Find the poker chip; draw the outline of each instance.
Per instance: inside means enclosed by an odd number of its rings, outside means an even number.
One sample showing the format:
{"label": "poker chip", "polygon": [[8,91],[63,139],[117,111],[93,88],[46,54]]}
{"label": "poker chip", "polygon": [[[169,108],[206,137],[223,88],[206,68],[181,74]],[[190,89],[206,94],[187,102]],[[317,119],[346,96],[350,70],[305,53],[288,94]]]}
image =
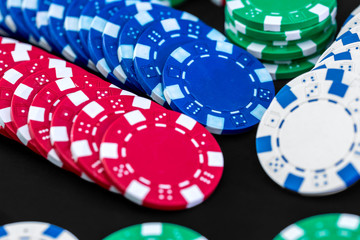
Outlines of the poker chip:
{"label": "poker chip", "polygon": [[[259,122],[265,110],[266,110],[275,94],[274,84],[269,73],[261,63],[249,53],[236,46],[226,42],[206,41],[194,41],[180,47],[173,51],[165,63],[163,75],[164,94],[168,103],[171,108],[186,114],[205,126],[211,132],[215,134],[233,134],[247,131]],[[223,97],[224,92],[226,92],[227,98]],[[223,82],[218,80],[223,78]]]}
{"label": "poker chip", "polygon": [[240,33],[235,33],[228,28],[227,29],[226,33],[229,39],[241,47],[245,49],[250,53],[259,59],[268,60],[273,61],[278,60],[278,61],[291,59],[295,60],[310,56],[317,53],[321,50],[328,46],[333,40],[337,27],[336,25],[332,25],[330,29],[326,28],[323,33],[317,36],[313,39],[309,39],[305,41],[301,41],[297,43],[280,46],[275,46],[265,42],[260,42],[252,39],[245,36]]}
{"label": "poker chip", "polygon": [[[105,26],[103,35],[102,36],[102,50],[108,66],[115,76],[119,80],[126,83],[127,78],[124,75],[124,71],[119,63],[117,51],[118,45],[118,39],[123,27],[127,22],[133,18],[133,16],[140,12],[148,11],[153,9],[153,5],[149,2],[137,2],[135,4],[121,8],[117,13],[108,20]],[[140,91],[141,87],[135,80],[129,83]]]}
{"label": "poker chip", "polygon": [[330,68],[341,69],[352,72],[358,75],[360,75],[360,49],[355,49],[357,50],[346,51],[341,53],[335,54],[332,56],[326,59],[317,65],[315,69],[326,68]]}
{"label": "poker chip", "polygon": [[3,32],[3,36],[6,36],[10,34],[11,33],[13,33],[17,30],[15,29],[10,29],[7,24],[6,21],[12,21],[11,17],[8,13],[6,6],[6,1],[0,1],[0,16],[2,16],[0,19],[0,29],[2,34]]}
{"label": "poker chip", "polygon": [[360,31],[359,33],[353,34],[350,36],[342,38],[340,38],[336,41],[323,53],[319,59],[317,64],[322,62],[322,61],[335,54],[343,52],[354,49],[359,49],[360,45]]}
{"label": "poker chip", "polygon": [[17,34],[21,36],[20,37],[29,42],[36,45],[39,39],[35,39],[35,37],[29,33],[26,26],[25,26],[21,8],[22,0],[6,0],[6,6],[8,13],[11,17],[12,21],[7,21],[7,25],[8,25],[10,29],[16,29]]}
{"label": "poker chip", "polygon": [[292,79],[304,73],[309,71],[314,68],[320,56],[315,54],[314,56],[310,56],[309,58],[299,60],[291,61],[275,61],[273,62],[263,61],[263,64],[265,67],[269,72],[273,79],[273,80]]}
{"label": "poker chip", "polygon": [[131,240],[135,239],[140,240],[150,239],[157,240],[166,240],[170,239],[189,240],[207,240],[205,237],[191,229],[181,226],[173,224],[168,223],[152,222],[148,222],[150,223],[145,223],[128,227],[120,230],[110,235],[102,240],[120,240],[118,239],[127,240]]}
{"label": "poker chip", "polygon": [[[188,20],[196,22],[200,20],[189,13],[176,10],[175,9],[158,5],[152,5],[152,10],[140,12],[134,16],[134,18],[130,20],[123,26],[122,30],[119,34],[117,47],[118,46],[117,52],[118,62],[122,66],[118,67],[115,67],[115,75],[119,74],[121,73],[117,73],[117,68],[122,70],[124,72],[123,76],[126,80],[131,82],[135,85],[138,85],[133,59],[135,46],[139,38],[145,29],[158,20],[173,18]],[[147,21],[143,21],[143,19],[147,19]],[[143,88],[140,86],[141,90]]]}
{"label": "poker chip", "polygon": [[[163,210],[179,210],[193,207],[201,203],[211,195],[217,186],[222,176],[224,163],[221,150],[214,137],[200,124],[190,117],[179,113],[158,108],[150,111],[136,110],[123,114],[109,127],[104,136],[100,148],[100,157],[107,174],[115,185],[124,195],[128,199],[137,204],[151,208]],[[140,152],[137,146],[143,146]]]}
{"label": "poker chip", "polygon": [[[88,50],[88,41],[89,37],[88,37],[91,24],[95,16],[99,14],[102,9],[109,3],[113,2],[114,1],[98,0],[91,0],[93,1],[88,1],[88,2],[84,7],[81,13],[79,20],[79,30],[80,28],[79,35],[82,47],[83,46],[84,50],[89,57],[91,55],[90,54]],[[125,0],[123,0],[113,0],[116,2],[121,2]]]}
{"label": "poker chip", "polygon": [[48,223],[38,222],[16,222],[14,223],[6,224],[0,228],[0,239],[41,239],[45,239],[52,240],[50,239],[59,240],[78,240],[78,238],[68,231],[62,228]]}
{"label": "poker chip", "polygon": [[79,89],[104,87],[108,87],[110,83],[107,83],[101,79],[96,77],[88,77],[84,78],[78,77],[73,79],[69,78],[63,78],[50,83],[43,87],[36,95],[33,99],[28,112],[28,116],[27,125],[33,142],[40,154],[58,167],[63,167],[63,164],[53,148],[50,139],[50,127],[53,115],[58,103],[62,101],[67,94],[73,93]]}
{"label": "poker chip", "polygon": [[21,82],[16,88],[12,97],[10,112],[11,112],[11,117],[14,128],[13,132],[14,131],[21,142],[33,150],[36,149],[36,145],[34,142],[34,140],[30,134],[27,122],[28,121],[29,111],[32,101],[38,92],[44,87],[48,84],[57,80],[65,78],[86,78],[92,75],[76,66],[61,60],[51,62],[52,66],[47,69],[35,73],[28,76],[24,79]]}
{"label": "poker chip", "polygon": [[356,27],[355,27],[349,30],[340,36],[337,37],[336,41],[349,37],[349,38],[354,37],[356,39],[358,37],[358,33],[360,33],[360,26]]}
{"label": "poker chip", "polygon": [[225,8],[225,22],[229,25],[233,26],[233,32],[238,32],[250,38],[257,39],[257,40],[262,39],[268,41],[293,41],[307,39],[321,33],[328,27],[335,23],[336,23],[337,8],[334,8],[329,17],[325,20],[319,24],[307,28],[281,32],[264,31],[252,28],[248,26],[233,18],[230,13],[228,8]]}
{"label": "poker chip", "polygon": [[0,88],[4,93],[0,99],[0,119],[1,125],[3,129],[12,139],[17,140],[16,132],[16,128],[12,121],[11,114],[11,102],[14,95],[15,91],[22,81],[30,75],[44,70],[49,68],[53,66],[54,62],[61,61],[54,59],[46,59],[37,59],[29,61],[19,64],[5,72],[3,76],[0,80]]}
{"label": "poker chip", "polygon": [[360,13],[357,13],[356,15],[351,18],[352,19],[348,21],[342,28],[338,34],[338,36],[340,36],[347,32],[348,31],[354,28],[359,26],[360,17]]}
{"label": "poker chip", "polygon": [[278,1],[276,5],[273,2],[265,0],[227,0],[227,6],[232,15],[234,15],[239,21],[248,26],[257,29],[265,31],[280,32],[291,30],[296,30],[300,28],[306,28],[320,23],[327,19],[331,12],[336,6],[336,0],[311,0],[287,1],[289,0]]}
{"label": "poker chip", "polygon": [[92,70],[97,71],[97,70],[94,64],[90,59],[80,41],[79,30],[80,32],[79,25],[79,20],[81,12],[84,7],[89,1],[87,0],[78,0],[76,1],[72,1],[69,5],[67,9],[65,14],[64,27],[66,39],[70,46],[70,48],[64,48],[65,54],[71,56],[73,53],[70,51],[73,50],[75,55],[79,58],[79,61],[83,63],[87,63],[86,65]]}
{"label": "poker chip", "polygon": [[22,0],[21,11],[22,9],[22,15],[25,25],[26,23],[26,28],[34,38],[34,40],[38,46],[43,47],[46,51],[50,52],[52,51],[52,47],[48,41],[41,35],[39,30],[36,25],[36,17],[38,9],[38,6],[39,0],[33,1],[35,0]]}
{"label": "poker chip", "polygon": [[130,93],[110,85],[109,87],[103,88],[90,88],[80,89],[72,93],[67,94],[57,105],[51,119],[50,136],[51,143],[62,164],[62,168],[66,169],[73,172],[77,175],[87,178],[80,169],[73,158],[70,149],[71,145],[70,140],[71,129],[75,118],[80,111],[89,103],[94,100],[101,99],[117,95],[130,95]]}
{"label": "poker chip", "polygon": [[134,63],[137,79],[145,92],[155,101],[162,105],[166,102],[163,92],[163,87],[161,83],[162,79],[162,72],[164,68],[164,63],[173,50],[180,46],[189,42],[193,42],[197,39],[203,39],[224,41],[225,37],[221,33],[199,21],[195,22],[194,21],[171,18],[153,23],[142,33],[138,40],[134,50]]}
{"label": "poker chip", "polygon": [[258,129],[256,143],[259,160],[264,170],[275,183],[288,190],[307,196],[315,196],[328,195],[343,191],[358,181],[360,177],[359,173],[360,165],[357,160],[357,151],[356,143],[360,137],[358,130],[359,118],[360,96],[358,76],[340,69],[318,69],[302,75],[288,83],[276,96],[262,118]]}
{"label": "poker chip", "polygon": [[52,2],[50,5],[48,14],[49,22],[48,28],[54,44],[56,44],[57,48],[64,57],[71,62],[72,62],[81,66],[85,66],[91,69],[96,69],[93,63],[87,59],[83,58],[79,58],[72,48],[69,44],[67,38],[66,40],[65,27],[64,29],[65,15],[66,11],[72,0],[52,0]]}
{"label": "poker chip", "polygon": [[149,109],[154,110],[163,108],[151,101],[141,97],[125,95],[116,95],[111,97],[96,100],[89,103],[78,113],[76,118],[73,123],[71,133],[71,150],[73,158],[82,171],[96,183],[106,189],[107,189],[117,192],[116,188],[112,186],[112,182],[108,178],[101,163],[99,155],[99,151],[102,138],[109,126],[124,113],[137,109]]}
{"label": "poker chip", "polygon": [[95,16],[91,24],[89,32],[88,43],[88,48],[92,61],[95,63],[96,67],[101,74],[112,83],[118,86],[123,89],[136,91],[136,88],[129,82],[124,82],[124,79],[118,79],[111,71],[106,61],[104,54],[102,50],[102,37],[105,30],[106,23],[112,16],[117,14],[120,10],[122,8],[129,5],[135,4],[135,1],[121,1],[108,4],[101,10],[99,14]]}
{"label": "poker chip", "polygon": [[314,216],[301,220],[289,226],[280,232],[273,240],[290,240],[310,239],[314,240],[323,239],[335,239],[339,240],[352,239],[356,239],[360,237],[360,229],[359,224],[360,220],[359,216],[351,214],[340,213],[333,213],[329,214],[326,214]]}
{"label": "poker chip", "polygon": [[52,1],[44,0],[37,0],[38,4],[37,5],[36,15],[35,18],[36,26],[40,34],[45,40],[45,41],[51,45],[53,51],[58,53],[62,53],[61,52],[53,42],[50,33],[48,26],[49,26],[49,8]]}

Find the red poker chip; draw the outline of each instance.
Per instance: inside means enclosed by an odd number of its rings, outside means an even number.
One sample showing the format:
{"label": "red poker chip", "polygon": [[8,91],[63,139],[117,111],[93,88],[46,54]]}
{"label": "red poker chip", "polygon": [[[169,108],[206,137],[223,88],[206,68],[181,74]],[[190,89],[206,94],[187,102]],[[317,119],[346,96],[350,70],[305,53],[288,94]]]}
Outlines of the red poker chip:
{"label": "red poker chip", "polygon": [[86,179],[87,177],[79,168],[72,157],[70,149],[70,135],[74,119],[83,107],[87,105],[90,102],[99,99],[103,99],[111,96],[120,95],[131,95],[133,94],[112,85],[105,88],[92,88],[82,89],[66,95],[56,107],[52,117],[50,132],[50,138],[52,145],[56,152],[65,169],[69,170]]}
{"label": "red poker chip", "polygon": [[51,67],[35,73],[25,78],[18,86],[14,92],[11,103],[11,110],[12,128],[8,128],[15,133],[21,142],[26,146],[27,146],[34,151],[37,152],[36,147],[32,144],[31,140],[32,140],[27,124],[29,108],[36,94],[44,87],[48,84],[55,81],[60,79],[69,77],[74,78],[94,78],[95,76],[80,68],[72,64],[62,60],[53,59]]}
{"label": "red poker chip", "polygon": [[59,157],[53,148],[50,139],[50,127],[54,112],[61,101],[66,98],[67,94],[73,93],[81,89],[92,88],[96,89],[110,86],[110,84],[97,77],[89,77],[85,79],[80,77],[75,78],[64,78],[50,83],[41,89],[34,98],[30,106],[28,116],[28,126],[30,133],[32,144],[36,146],[40,154],[58,167],[63,167],[63,164]]}
{"label": "red poker chip", "polygon": [[[1,83],[4,83],[3,79],[2,79],[4,75],[9,69],[13,68],[22,63],[38,59],[44,59],[50,56],[49,54],[42,50],[31,45],[23,43],[20,43],[15,40],[8,38],[1,38],[0,41],[0,86],[1,90],[0,101],[3,99],[7,100],[9,96],[8,92],[11,88],[7,82],[4,87]],[[17,137],[13,135],[9,135],[7,131],[3,129],[4,125],[4,121],[0,120],[1,124],[0,133],[10,138],[17,140]],[[12,71],[8,72],[8,76],[11,75]]]}
{"label": "red poker chip", "polygon": [[135,109],[164,109],[161,106],[147,99],[136,96],[114,96],[90,102],[79,113],[76,118],[72,127],[71,136],[71,151],[74,159],[81,170],[96,183],[106,189],[108,189],[116,192],[116,189],[108,178],[105,173],[99,157],[99,149],[102,138],[108,127],[114,121],[120,117],[120,115]]}
{"label": "red poker chip", "polygon": [[164,210],[179,210],[193,207],[201,203],[211,195],[220,181],[223,171],[223,156],[220,148],[214,137],[200,124],[186,115],[171,111],[157,109],[148,111],[136,110],[120,116],[108,129],[103,138],[100,150],[100,156],[107,174],[118,189],[123,192],[125,197],[136,203],[147,207]]}
{"label": "red poker chip", "polygon": [[22,81],[30,75],[44,70],[50,68],[51,64],[54,59],[44,58],[46,59],[39,59],[23,62],[6,71],[0,80],[0,89],[1,93],[0,98],[0,120],[3,131],[7,133],[12,139],[18,140],[11,116],[11,101],[13,96],[16,89]]}

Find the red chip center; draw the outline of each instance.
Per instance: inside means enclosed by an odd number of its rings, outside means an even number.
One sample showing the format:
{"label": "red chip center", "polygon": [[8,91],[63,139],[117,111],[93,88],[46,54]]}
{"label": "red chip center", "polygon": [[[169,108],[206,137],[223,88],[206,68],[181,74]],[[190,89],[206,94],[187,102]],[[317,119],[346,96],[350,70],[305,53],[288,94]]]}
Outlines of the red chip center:
{"label": "red chip center", "polygon": [[127,160],[135,170],[138,176],[141,176],[149,180],[153,183],[155,182],[162,184],[177,184],[192,179],[195,172],[200,166],[198,152],[187,135],[182,134],[176,131],[172,128],[156,127],[153,125],[141,131],[136,132],[126,146]]}

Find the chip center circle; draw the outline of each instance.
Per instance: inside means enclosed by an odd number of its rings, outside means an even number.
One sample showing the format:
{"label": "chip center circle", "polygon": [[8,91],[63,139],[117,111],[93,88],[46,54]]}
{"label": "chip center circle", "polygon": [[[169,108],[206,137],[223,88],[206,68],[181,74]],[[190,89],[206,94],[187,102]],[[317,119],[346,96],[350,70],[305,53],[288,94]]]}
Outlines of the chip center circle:
{"label": "chip center circle", "polygon": [[351,116],[345,111],[345,107],[340,104],[331,103],[328,99],[323,99],[318,101],[304,103],[287,116],[281,129],[279,135],[280,150],[282,155],[286,158],[289,163],[296,167],[308,170],[318,170],[333,167],[341,160],[343,160],[349,152],[356,136],[354,130],[354,122]]}
{"label": "chip center circle", "polygon": [[251,0],[251,5],[252,5],[258,9],[261,9],[267,12],[272,12],[276,13],[281,12],[285,14],[287,14],[291,12],[295,12],[300,10],[299,9],[307,8],[305,7],[313,4],[314,0],[291,1],[291,3],[287,0],[268,1],[260,0]]}
{"label": "chip center circle", "polygon": [[177,185],[181,182],[191,179],[196,171],[200,167],[199,158],[199,153],[192,143],[190,136],[186,134],[182,134],[169,127],[163,127],[149,126],[145,129],[134,133],[131,139],[126,146],[127,150],[127,159],[131,165],[136,171],[137,175],[145,178],[149,180],[154,184],[172,184]]}
{"label": "chip center circle", "polygon": [[254,85],[251,80],[249,73],[246,69],[242,68],[232,59],[225,59],[218,56],[202,57],[200,56],[190,65],[186,71],[186,75],[191,77],[185,77],[186,84],[191,94],[196,100],[209,109],[225,112],[229,112],[236,111],[245,107],[251,102],[254,95]]}

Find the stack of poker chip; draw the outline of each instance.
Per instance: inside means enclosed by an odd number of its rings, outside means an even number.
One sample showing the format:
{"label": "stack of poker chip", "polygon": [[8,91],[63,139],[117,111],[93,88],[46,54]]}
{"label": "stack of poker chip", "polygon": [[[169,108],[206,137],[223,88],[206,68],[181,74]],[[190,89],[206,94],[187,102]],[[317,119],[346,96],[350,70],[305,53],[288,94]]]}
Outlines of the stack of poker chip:
{"label": "stack of poker chip", "polygon": [[[142,96],[146,96],[163,106],[187,115],[203,125],[213,134],[237,134],[247,131],[258,123],[263,113],[275,94],[273,79],[264,65],[249,53],[237,46],[228,42],[225,36],[217,30],[209,26],[192,14],[163,5],[174,4],[178,1],[158,0],[120,0],[116,1],[98,0],[79,0],[70,2],[62,0],[40,1],[23,0],[22,5],[16,0],[7,0],[5,4],[0,5],[0,9],[7,21],[0,21],[0,26],[8,29],[12,36],[26,40],[47,50],[58,54],[75,64],[101,74],[106,80],[120,88]],[[257,93],[256,97],[252,98],[253,91]],[[227,79],[219,83],[218,78]],[[227,56],[222,58],[217,56]]]}
{"label": "stack of poker chip", "polygon": [[227,37],[234,43],[245,49],[262,61],[272,75],[274,79],[291,79],[313,68],[319,57],[332,42],[337,29],[336,21],[337,5],[336,0],[316,0],[311,2],[302,0],[295,1],[287,0],[275,1],[261,0],[257,1],[253,0],[227,0],[225,11],[225,26]]}
{"label": "stack of poker chip", "polygon": [[150,100],[121,89],[73,64],[59,58],[29,44],[19,42],[9,38],[0,38],[1,67],[0,72],[0,88],[4,90],[0,103],[0,134],[24,145],[56,166],[69,171],[112,192],[124,195],[128,199],[140,205],[161,210],[176,210],[194,207],[206,200],[216,188],[222,176],[224,161],[221,149],[212,134],[202,125],[186,115],[169,110]]}
{"label": "stack of poker chip", "polygon": [[280,90],[264,114],[259,125],[256,142],[258,157],[261,165],[272,180],[285,189],[307,196],[314,197],[335,194],[345,190],[352,186],[360,180],[359,144],[360,140],[360,81],[360,28],[358,24],[360,19],[360,7],[355,9],[341,30],[335,41],[321,56],[312,70],[293,79]]}

